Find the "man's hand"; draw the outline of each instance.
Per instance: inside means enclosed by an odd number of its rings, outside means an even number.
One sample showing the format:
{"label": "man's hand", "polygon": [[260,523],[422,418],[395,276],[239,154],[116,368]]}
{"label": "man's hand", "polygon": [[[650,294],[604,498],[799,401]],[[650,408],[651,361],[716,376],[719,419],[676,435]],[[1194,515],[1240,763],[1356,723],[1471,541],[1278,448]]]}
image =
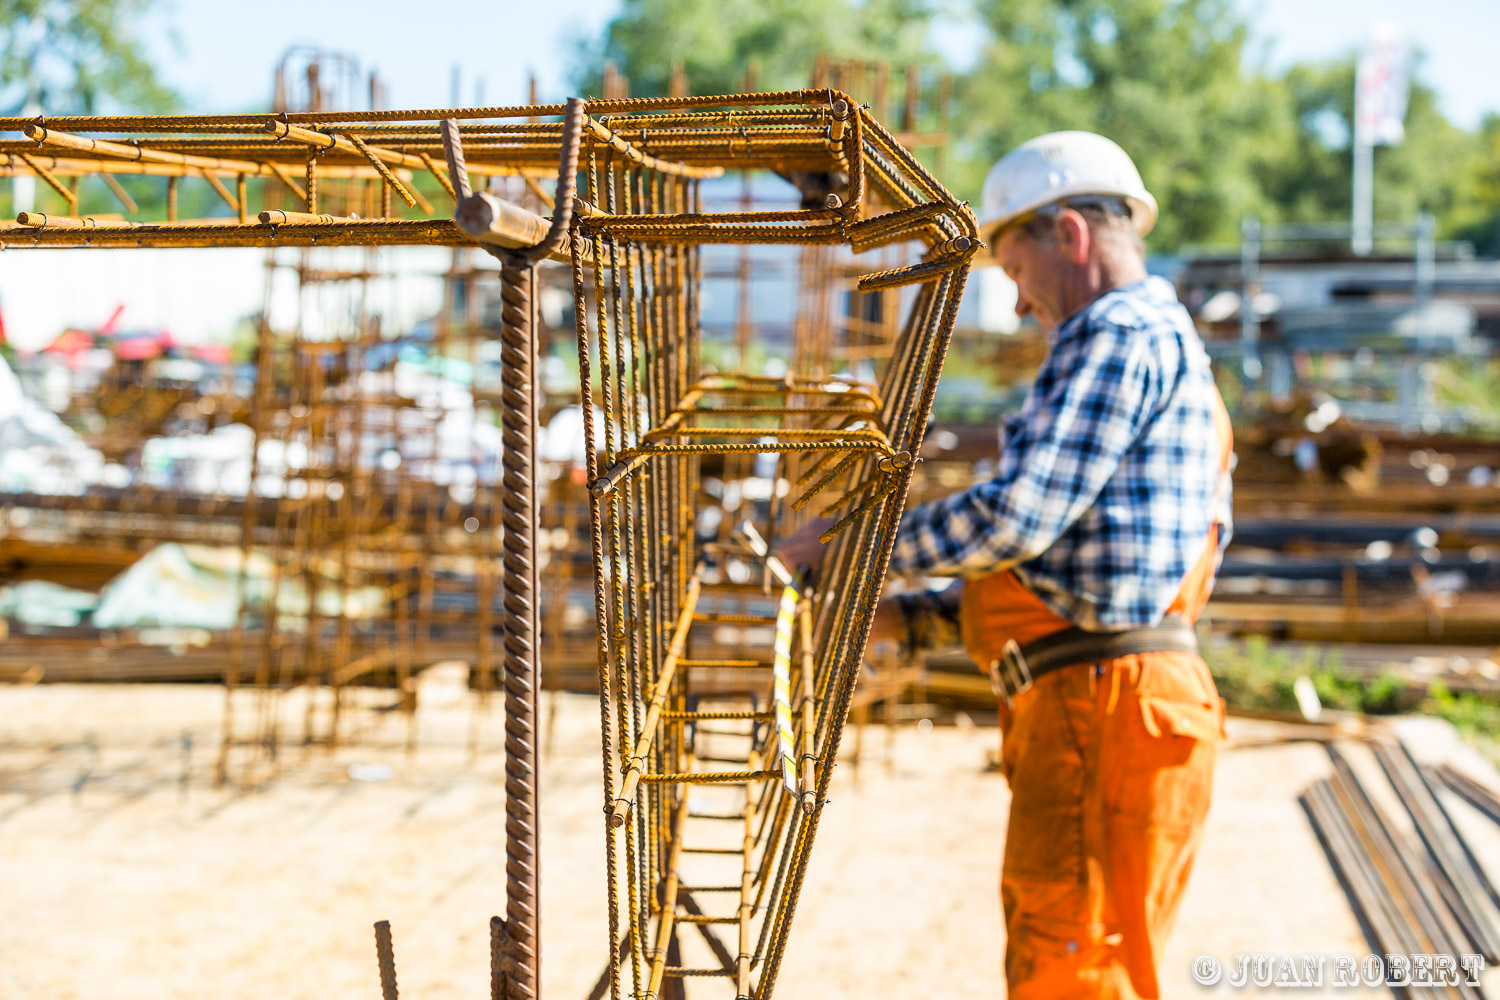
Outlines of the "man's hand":
{"label": "man's hand", "polygon": [[819,540],[819,535],[835,523],[832,518],[818,518],[809,522],[791,534],[779,540],[775,548],[775,553],[793,573],[804,567],[815,569],[819,566],[827,551],[827,546]]}

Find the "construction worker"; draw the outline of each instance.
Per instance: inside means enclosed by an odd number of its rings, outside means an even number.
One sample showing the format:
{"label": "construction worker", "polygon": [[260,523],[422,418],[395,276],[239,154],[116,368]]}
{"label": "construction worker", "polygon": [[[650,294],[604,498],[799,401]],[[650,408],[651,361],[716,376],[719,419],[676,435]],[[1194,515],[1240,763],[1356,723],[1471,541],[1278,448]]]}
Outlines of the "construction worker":
{"label": "construction worker", "polygon": [[[1223,708],[1190,628],[1207,599],[1229,527],[1229,425],[1202,343],[1168,281],[1147,275],[1142,240],[1157,218],[1157,206],[1127,154],[1105,136],[1073,131],[1041,135],[998,161],[984,183],[982,233],[994,258],[1017,285],[1017,313],[1032,316],[1048,332],[1050,350],[1020,411],[1005,421],[999,472],[993,479],[906,513],[895,540],[890,569],[905,575],[962,577],[944,591],[905,593],[881,602],[870,639],[899,641],[912,650],[961,643],[992,678],[1001,697],[1002,769],[1013,793],[1000,886],[1007,930],[1006,976],[1012,1000],[1159,997],[1158,964],[1191,866],[1209,803]],[[792,564],[816,565],[822,554],[814,524],[783,541],[781,555]]]}

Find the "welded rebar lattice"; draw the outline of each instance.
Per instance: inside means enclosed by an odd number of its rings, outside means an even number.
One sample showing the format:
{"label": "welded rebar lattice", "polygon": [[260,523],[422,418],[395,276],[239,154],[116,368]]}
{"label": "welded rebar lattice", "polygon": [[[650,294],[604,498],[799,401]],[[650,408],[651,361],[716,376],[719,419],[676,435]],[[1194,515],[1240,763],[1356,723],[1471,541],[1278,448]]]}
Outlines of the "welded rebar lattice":
{"label": "welded rebar lattice", "polygon": [[[672,164],[633,155],[594,134],[583,142],[586,211],[574,223],[573,260],[581,387],[586,409],[600,412],[599,430],[586,422],[595,560],[611,907],[609,992],[654,998],[688,977],[730,978],[737,997],[767,997],[773,991],[889,552],[971,256],[979,246],[972,219],[873,119],[840,94],[807,95],[813,110],[776,111],[746,97],[734,114],[683,115],[680,101],[636,102],[637,114],[610,115],[609,130],[673,150]],[[700,245],[714,243],[848,246],[857,252],[918,241],[927,249],[915,264],[859,276],[857,292],[908,289],[909,314],[874,380],[799,371],[796,356],[785,375],[708,371],[701,364]],[[732,169],[772,168],[789,177],[812,175],[823,204],[780,211],[706,211],[697,172],[706,162]],[[699,515],[716,501],[704,491],[702,461],[754,463],[772,486],[731,545],[708,540],[698,529]],[[815,585],[795,578],[768,555],[763,539],[784,531],[816,506],[834,546]],[[699,930],[716,964],[684,965],[683,925]],[[735,927],[735,948],[717,939],[720,924]],[[729,908],[706,903],[721,893],[735,900]],[[782,587],[754,583],[774,571]],[[706,157],[718,134],[729,147]]]}
{"label": "welded rebar lattice", "polygon": [[[492,927],[495,994],[530,1000],[539,989],[535,867],[537,578],[535,443],[536,259],[545,256],[571,267],[593,556],[609,904],[605,991],[645,1000],[699,976],[731,979],[736,998],[770,997],[777,979],[879,592],[978,235],[974,220],[879,122],[844,93],[817,89],[727,97],[684,97],[441,111],[293,113],[233,116],[0,119],[25,139],[0,141],[0,173],[34,172],[67,201],[66,216],[26,213],[0,228],[3,246],[313,246],[483,243],[502,260],[503,456],[502,661],[507,710],[507,919]],[[849,316],[859,340],[834,346],[815,320],[796,331],[784,374],[750,370],[743,336],[734,372],[703,364],[702,247],[715,243],[813,248],[819,274],[835,273],[828,254],[840,254],[855,295],[878,296],[878,318]],[[75,180],[91,174],[135,174],[207,182],[234,212],[232,219],[176,219],[149,221],[80,214]],[[465,177],[522,177],[532,191],[559,166],[570,183],[568,130],[576,125],[582,198],[559,193],[551,222],[485,191],[468,192]],[[790,182],[786,209],[707,206],[703,183],[726,172],[776,173]],[[813,513],[828,517],[829,554],[815,579],[776,563],[767,545]],[[916,247],[915,262],[860,271],[871,251]],[[735,476],[765,487],[736,511],[723,484]],[[713,961],[690,966],[682,926],[697,928]],[[428,212],[423,187],[458,204],[453,220]],[[802,292],[824,316],[829,304],[819,277]],[[734,948],[718,938],[718,926],[734,927]],[[460,147],[465,167],[439,165]],[[475,551],[477,564],[493,564],[493,551]],[[741,529],[723,530],[731,510]]]}

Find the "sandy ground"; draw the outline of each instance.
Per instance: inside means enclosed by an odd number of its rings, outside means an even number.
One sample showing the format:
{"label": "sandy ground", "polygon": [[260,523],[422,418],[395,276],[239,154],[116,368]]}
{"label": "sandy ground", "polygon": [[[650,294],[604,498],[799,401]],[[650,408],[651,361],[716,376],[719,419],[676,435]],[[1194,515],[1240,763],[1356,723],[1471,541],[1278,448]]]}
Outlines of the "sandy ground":
{"label": "sandy ground", "polygon": [[[0,999],[332,1000],[379,997],[371,922],[392,920],[402,996],[420,1000],[487,996],[487,920],[504,906],[498,714],[481,720],[479,756],[469,757],[470,710],[460,691],[438,677],[424,693],[418,753],[403,753],[404,724],[392,713],[355,748],[290,758],[285,775],[254,794],[220,792],[210,786],[223,693],[213,686],[0,687]],[[779,995],[795,997],[998,997],[1003,939],[996,888],[1007,798],[1003,780],[983,769],[995,730],[975,726],[865,731],[862,765],[839,767],[780,980]],[[1369,947],[1295,797],[1329,766],[1318,744],[1272,741],[1278,727],[1232,720],[1233,747],[1222,756],[1211,822],[1162,974],[1166,997],[1198,997],[1210,992],[1192,983],[1189,964],[1202,953],[1227,962],[1243,951],[1364,954]],[[596,700],[560,695],[544,770],[544,997],[581,998],[597,977],[604,955],[602,821]],[[1500,873],[1500,829],[1463,806],[1453,805],[1476,852],[1491,872]],[[1466,757],[1445,727],[1420,723],[1413,738],[1431,754]],[[720,983],[693,983],[692,996],[729,996]],[[356,775],[390,769],[385,780],[353,780]]]}

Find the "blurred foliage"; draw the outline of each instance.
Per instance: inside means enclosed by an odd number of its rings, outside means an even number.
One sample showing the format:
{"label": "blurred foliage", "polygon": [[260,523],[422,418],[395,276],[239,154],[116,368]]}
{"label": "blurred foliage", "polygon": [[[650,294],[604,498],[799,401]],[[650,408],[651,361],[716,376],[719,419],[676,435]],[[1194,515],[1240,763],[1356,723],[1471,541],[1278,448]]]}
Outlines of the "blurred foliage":
{"label": "blurred foliage", "polygon": [[1457,358],[1436,358],[1430,362],[1437,402],[1442,405],[1465,407],[1467,424],[1477,433],[1494,433],[1500,430],[1500,360],[1492,357],[1478,358],[1461,357]]}
{"label": "blurred foliage", "polygon": [[681,63],[695,94],[740,93],[750,66],[755,66],[758,90],[776,90],[806,87],[817,56],[828,52],[843,58],[865,58],[899,64],[935,61],[925,43],[929,21],[937,6],[932,0],[825,0],[815,3],[786,0],[623,0],[620,13],[607,27],[602,38],[580,44],[574,81],[583,94],[600,94],[604,62],[613,61],[630,82],[632,96],[662,95],[667,92],[673,63]]}
{"label": "blurred foliage", "polygon": [[1430,711],[1444,718],[1455,726],[1459,732],[1486,751],[1492,759],[1500,763],[1500,703],[1468,693],[1453,693],[1440,682],[1434,682],[1429,691]]}
{"label": "blurred foliage", "polygon": [[[155,0],[0,0],[0,114],[8,116],[94,114],[119,112],[158,113],[175,110],[181,103],[177,95],[161,81],[137,37],[137,28],[155,5]],[[121,176],[117,180],[149,218],[165,217],[165,182],[160,178]],[[99,178],[83,178],[79,187],[79,212],[85,214],[122,212],[122,204]],[[67,202],[39,181],[32,206],[46,212],[67,212]],[[0,185],[0,218],[15,216],[11,184]],[[212,191],[187,195],[183,215],[201,206],[211,210]]]}
{"label": "blurred foliage", "polygon": [[1283,647],[1273,647],[1264,637],[1252,636],[1237,644],[1205,646],[1204,654],[1220,694],[1230,706],[1248,709],[1270,709],[1294,712],[1300,709],[1293,689],[1298,676],[1310,677],[1322,705],[1327,709],[1369,715],[1386,715],[1414,711],[1439,717],[1451,723],[1465,737],[1500,764],[1500,705],[1494,698],[1468,692],[1454,693],[1440,681],[1432,681],[1424,694],[1420,687],[1391,672],[1372,674],[1352,670],[1344,664],[1337,647],[1305,647],[1297,656]]}
{"label": "blurred foliage", "polygon": [[1500,114],[1491,114],[1486,116],[1477,137],[1476,161],[1479,165],[1475,176],[1475,192],[1477,200],[1474,206],[1474,220],[1466,225],[1455,235],[1473,242],[1482,254],[1500,257]]}
{"label": "blurred foliage", "polygon": [[135,30],[155,0],[0,0],[0,107],[5,115],[31,114],[36,109],[54,115],[102,113],[106,111],[157,112],[171,110],[178,102],[176,95],[160,80],[137,40]]}
{"label": "blurred foliage", "polygon": [[1153,249],[1172,248],[1186,241],[1236,240],[1240,216],[1252,210],[1265,214],[1266,202],[1255,179],[1296,134],[1275,84],[1245,67],[1249,30],[1229,0],[1103,0],[980,0],[976,6],[991,38],[961,89],[962,120],[975,155],[967,156],[968,172],[952,179],[972,197],[992,162],[1027,138],[1056,129],[1083,129],[1109,135],[1129,152],[1164,209],[1152,242]]}
{"label": "blurred foliage", "polygon": [[[953,153],[943,177],[957,195],[977,203],[983,176],[996,158],[1026,139],[1056,129],[1081,128],[1110,135],[1130,152],[1164,211],[1150,242],[1153,251],[1173,251],[1188,243],[1235,243],[1243,215],[1255,213],[1265,222],[1338,220],[1349,218],[1353,60],[1297,65],[1275,76],[1261,66],[1263,46],[1241,4],[1228,0],[835,0],[820,4],[742,0],[627,0],[601,37],[580,46],[574,80],[583,93],[599,93],[604,63],[611,59],[628,78],[634,97],[665,94],[673,63],[682,63],[693,94],[739,90],[751,63],[758,65],[761,90],[807,86],[818,54],[922,67],[930,80],[944,68],[930,40],[935,19],[948,18],[985,34],[975,65],[958,77],[951,130]],[[1403,144],[1375,151],[1375,216],[1381,220],[1411,221],[1422,208],[1437,215],[1440,238],[1472,240],[1482,252],[1500,253],[1500,115],[1473,133],[1444,119],[1417,60]],[[929,105],[922,128],[934,127],[939,117]]]}
{"label": "blurred foliage", "polygon": [[[1438,218],[1440,239],[1481,235],[1486,222],[1500,221],[1500,197],[1492,197],[1486,208],[1480,190],[1484,168],[1493,168],[1492,154],[1484,154],[1482,135],[1464,131],[1446,120],[1438,109],[1435,92],[1421,81],[1419,59],[1405,119],[1406,141],[1396,146],[1375,148],[1374,216],[1380,220],[1411,220],[1424,208]],[[1318,221],[1346,217],[1352,196],[1349,139],[1353,111],[1354,61],[1350,59],[1330,64],[1293,66],[1279,83],[1298,127],[1293,144],[1261,178],[1269,202],[1267,218],[1281,221]]]}
{"label": "blurred foliage", "polygon": [[1249,709],[1299,710],[1293,687],[1298,676],[1309,676],[1323,706],[1327,709],[1368,714],[1391,714],[1411,708],[1417,700],[1408,682],[1387,672],[1372,677],[1355,673],[1345,666],[1336,647],[1321,649],[1306,646],[1297,656],[1284,647],[1273,647],[1263,636],[1251,636],[1239,644],[1208,646],[1204,654],[1221,695],[1231,705]]}

